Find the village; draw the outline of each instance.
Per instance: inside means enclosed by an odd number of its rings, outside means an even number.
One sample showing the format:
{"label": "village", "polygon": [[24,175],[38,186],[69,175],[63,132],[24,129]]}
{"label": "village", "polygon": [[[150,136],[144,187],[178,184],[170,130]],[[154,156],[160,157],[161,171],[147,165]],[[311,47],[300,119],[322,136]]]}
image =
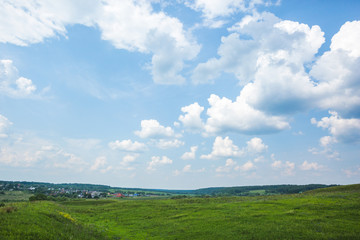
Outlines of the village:
{"label": "village", "polygon": [[58,184],[35,183],[23,182],[22,183],[16,182],[0,182],[0,194],[2,194],[6,191],[23,191],[35,194],[43,194],[49,197],[58,198],[62,197],[75,199],[76,198],[94,199],[105,198],[127,198],[150,197],[158,197],[163,196],[168,194],[164,193],[157,193],[141,191],[136,191],[128,189],[126,190],[114,188],[108,188],[110,187],[99,185],[97,188],[96,185],[78,184],[70,185],[62,184],[56,185]]}

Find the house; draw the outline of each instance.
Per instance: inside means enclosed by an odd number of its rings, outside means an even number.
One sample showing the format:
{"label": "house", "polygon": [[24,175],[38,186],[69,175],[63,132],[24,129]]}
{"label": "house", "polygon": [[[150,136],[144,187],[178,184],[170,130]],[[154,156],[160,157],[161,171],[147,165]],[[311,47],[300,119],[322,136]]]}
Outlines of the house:
{"label": "house", "polygon": [[122,198],[126,196],[121,193],[115,193],[114,196],[117,197]]}

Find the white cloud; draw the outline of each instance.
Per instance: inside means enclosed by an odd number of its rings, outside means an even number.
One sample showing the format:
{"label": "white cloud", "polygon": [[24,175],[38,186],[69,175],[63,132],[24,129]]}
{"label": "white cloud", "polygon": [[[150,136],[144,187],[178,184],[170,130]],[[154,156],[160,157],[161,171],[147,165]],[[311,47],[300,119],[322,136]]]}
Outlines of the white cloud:
{"label": "white cloud", "polygon": [[92,21],[95,15],[97,9],[100,5],[100,1],[96,0],[85,1],[85,0],[76,1],[66,0],[62,1],[40,0],[21,1],[17,0],[13,1],[3,0],[1,2],[2,7],[0,10],[0,28],[2,33],[0,37],[0,42],[16,44],[16,45],[25,46],[30,44],[42,42],[45,38],[49,38],[58,35],[65,35],[66,33],[65,25],[72,24],[83,24],[89,26],[93,24]]}
{"label": "white cloud", "polygon": [[247,148],[248,152],[258,154],[260,154],[268,150],[268,146],[264,144],[261,138],[254,137],[249,141],[247,143]]}
{"label": "white cloud", "polygon": [[349,170],[351,169],[344,169],[342,170],[348,178],[355,177],[359,175],[360,175],[360,168],[359,166],[356,170],[356,168],[354,169]]}
{"label": "white cloud", "polygon": [[237,162],[231,159],[227,159],[225,165],[226,166],[218,166],[220,167],[216,168],[216,172],[231,172],[229,171],[234,170],[237,165]]}
{"label": "white cloud", "polygon": [[118,140],[109,143],[109,147],[114,150],[119,150],[131,152],[141,152],[146,150],[147,148],[145,144],[136,141],[132,142],[129,138],[128,140],[124,140],[120,141]]}
{"label": "white cloud", "polygon": [[47,140],[42,139],[32,135],[14,135],[2,141],[0,149],[0,164],[18,167],[33,167],[40,166],[45,169],[54,168],[61,168],[73,170],[79,172],[89,168],[89,164],[86,162],[79,156],[70,151],[52,143]]}
{"label": "white cloud", "polygon": [[210,107],[207,111],[208,117],[205,127],[207,133],[217,133],[231,130],[248,134],[280,131],[289,128],[288,119],[289,115],[314,108],[327,109],[332,109],[348,117],[359,117],[360,103],[360,85],[358,80],[360,76],[360,59],[358,39],[360,32],[360,21],[346,22],[332,39],[330,50],[318,58],[314,58],[324,41],[324,35],[319,26],[310,26],[301,23],[280,19],[270,13],[255,13],[246,17],[229,29],[230,33],[227,37],[223,37],[218,52],[219,58],[212,58],[196,67],[192,77],[194,83],[204,83],[211,82],[223,72],[233,73],[244,87],[235,101],[213,95],[209,98]]}
{"label": "white cloud", "polygon": [[323,136],[325,137],[321,137],[319,141],[321,146],[325,148],[326,148],[333,143],[336,143],[337,141],[335,137],[329,136]]}
{"label": "white cloud", "polygon": [[189,164],[187,164],[187,166],[186,164],[182,170],[176,170],[173,172],[175,176],[178,176],[183,173],[198,173],[205,172],[205,168],[200,169],[196,170],[193,170],[191,165]]}
{"label": "white cloud", "polygon": [[90,168],[90,170],[97,170],[105,166],[107,162],[106,157],[104,156],[103,156],[96,158],[96,159],[94,163]]}
{"label": "white cloud", "polygon": [[201,155],[201,159],[215,159],[225,157],[235,157],[256,156],[254,162],[260,162],[265,158],[261,154],[268,150],[268,146],[264,144],[261,138],[254,137],[247,142],[247,146],[241,149],[237,146],[233,144],[232,140],[228,137],[223,138],[219,136],[215,138],[215,140],[213,144],[212,151],[209,155]]}
{"label": "white cloud", "polygon": [[256,157],[253,161],[256,163],[260,162],[264,162],[265,161],[264,156],[260,156]]}
{"label": "white cloud", "polygon": [[242,171],[244,172],[249,171],[255,168],[255,165],[250,161],[247,162],[242,165],[238,165],[237,162],[231,159],[227,159],[225,165],[223,166],[219,166],[215,171],[219,173],[223,172],[228,173],[235,170],[236,171]]}
{"label": "white cloud", "polygon": [[277,170],[281,170],[282,174],[288,176],[294,175],[295,173],[294,174],[295,167],[295,163],[288,161],[287,160],[284,164],[282,161],[273,159],[274,160],[272,164],[271,163],[272,168]]}
{"label": "white cloud", "polygon": [[124,156],[122,162],[123,164],[127,164],[135,161],[136,159],[139,155],[137,154],[133,155],[135,154],[130,155],[129,153],[128,155]]}
{"label": "white cloud", "polygon": [[338,141],[348,143],[360,143],[360,119],[353,118],[349,119],[345,119],[340,117],[336,111],[330,111],[330,117],[324,117],[319,121],[313,118],[311,122],[319,127],[326,129],[332,134],[333,138],[329,138],[323,139],[322,144],[328,144],[330,140],[334,142]]}
{"label": "white cloud", "polygon": [[191,8],[197,11],[201,11],[206,25],[210,27],[220,27],[227,21],[222,18],[240,12],[246,12],[254,10],[257,5],[268,5],[272,3],[268,0],[214,0],[210,1],[204,0],[189,0],[184,3]]}
{"label": "white cloud", "polygon": [[177,139],[171,140],[160,139],[156,141],[156,146],[161,149],[176,148],[177,148],[184,145],[184,142]]}
{"label": "white cloud", "polygon": [[[35,152],[28,148],[26,149],[21,148],[18,146],[1,146],[0,151],[0,163],[5,165],[19,167],[28,167],[32,166],[39,161],[39,157],[37,152]],[[24,147],[23,145],[20,147]]]}
{"label": "white cloud", "polygon": [[31,80],[23,77],[19,77],[17,68],[13,64],[12,60],[0,60],[0,93],[10,97],[17,98],[24,98],[29,97],[33,95],[36,89],[36,87]]}
{"label": "white cloud", "polygon": [[358,80],[360,77],[360,73],[358,70],[360,67],[360,45],[358,41],[360,34],[360,21],[355,21],[351,22],[348,22],[343,25],[338,33],[334,35],[331,41],[330,50],[324,53],[316,62],[309,74],[318,81],[318,83],[315,89],[315,93],[318,98],[318,107],[325,109],[331,109],[336,111],[343,115],[353,117],[359,117],[360,103],[360,85]]}
{"label": "white cloud", "polygon": [[123,157],[121,163],[120,161],[120,165],[119,169],[124,170],[131,171],[135,169],[132,165],[139,156],[139,154],[128,154]]}
{"label": "white cloud", "polygon": [[351,22],[347,22],[343,25],[338,33],[334,35],[332,39],[331,50],[342,50],[347,51],[350,56],[356,58],[360,57],[360,46],[358,40],[360,37],[360,21],[355,21]]}
{"label": "white cloud", "polygon": [[198,148],[198,146],[193,146],[190,148],[190,152],[185,152],[181,157],[181,159],[186,160],[192,160],[196,158],[196,152]]}
{"label": "white cloud", "polygon": [[[232,32],[226,37],[222,37],[220,46],[218,50],[219,58],[212,58],[206,62],[198,65],[194,71],[193,79],[194,83],[204,83],[213,81],[216,77],[220,76],[221,72],[233,73],[240,81],[243,84],[253,81],[264,76],[256,76],[258,69],[262,67],[265,63],[270,64],[271,59],[268,57],[266,62],[262,59],[267,56],[274,56],[283,57],[276,62],[272,66],[290,67],[295,73],[303,70],[301,64],[312,60],[315,54],[324,41],[323,34],[318,26],[308,27],[307,25],[289,21],[283,21],[272,14],[265,12],[260,14],[256,13],[246,16],[239,22],[228,30]],[[271,81],[280,82],[285,80],[276,78]],[[282,56],[279,56],[279,52],[282,52]],[[244,36],[250,36],[245,39]]]}
{"label": "white cloud", "polygon": [[141,130],[139,131],[135,131],[135,134],[140,137],[143,138],[156,138],[169,137],[173,137],[174,135],[174,130],[170,127],[165,127],[161,125],[160,124],[157,120],[151,119],[149,120],[142,120],[141,123]]}
{"label": "white cloud", "polygon": [[51,167],[69,169],[76,170],[74,171],[82,172],[89,164],[82,159],[82,158],[75,154],[69,152],[60,147],[54,147],[49,150],[48,151],[43,149],[41,150],[43,151],[37,151],[36,153],[39,161],[40,160],[51,160],[47,163],[48,167]]}
{"label": "white cloud", "polygon": [[168,16],[163,12],[154,12],[151,5],[151,2],[126,0],[121,2],[109,0],[105,4],[101,15],[97,23],[102,31],[102,39],[110,41],[116,47],[120,49],[134,50],[146,53],[153,53],[151,71],[155,82],[162,84],[180,84],[185,81],[184,77],[179,74],[183,69],[184,61],[193,59],[198,53],[201,47],[184,31],[182,23],[178,19]]}
{"label": "white cloud", "polygon": [[[249,82],[243,89],[240,94],[246,103],[259,110],[272,114],[288,114],[307,109],[314,103],[310,102],[315,98],[314,93],[314,84],[308,75],[305,70],[304,65],[314,60],[316,54],[318,50],[324,42],[324,35],[319,26],[312,26],[311,28],[307,25],[296,22],[288,21],[282,21],[274,16],[263,15],[262,22],[252,22],[245,26],[240,32],[244,32],[256,37],[253,41],[255,41],[258,48],[255,55],[248,56],[256,68],[248,77]],[[260,25],[259,29],[247,29],[255,26]],[[261,33],[256,32],[265,29],[265,31]]]}
{"label": "white cloud", "polygon": [[240,157],[243,153],[237,146],[233,144],[232,140],[228,137],[222,138],[221,136],[217,136],[213,144],[212,151],[210,154],[206,155],[201,155],[202,160],[203,159],[216,159],[220,157]]}
{"label": "white cloud", "polygon": [[255,165],[250,161],[246,162],[245,164],[235,167],[235,170],[248,171],[249,171],[255,168]]}
{"label": "white cloud", "polygon": [[101,38],[111,42],[116,48],[152,54],[151,67],[154,82],[162,84],[182,84],[186,79],[180,74],[184,67],[184,62],[192,59],[198,54],[200,47],[188,32],[184,31],[183,25],[177,18],[171,17],[162,11],[156,12],[152,6],[152,1],[130,0],[117,1],[113,0],[71,1],[72,0],[60,1],[41,0],[21,1],[12,1],[2,0],[0,12],[0,29],[2,33],[0,37],[0,42],[24,46],[35,43],[43,42],[45,38],[50,38],[59,35],[66,36],[66,27],[77,24],[98,27],[101,32]]}
{"label": "white cloud", "polygon": [[0,116],[0,139],[3,138],[7,138],[8,136],[8,134],[6,132],[10,125],[11,127],[12,123],[13,122],[10,122],[5,116],[1,115]]}
{"label": "white cloud", "polygon": [[190,164],[186,165],[183,169],[183,172],[190,172],[191,170],[191,165]]}
{"label": "white cloud", "polygon": [[323,166],[318,164],[319,163],[313,162],[304,161],[300,168],[303,170],[319,170],[323,168]]}
{"label": "white cloud", "polygon": [[283,163],[279,160],[275,160],[271,165],[273,168],[277,169],[281,168],[282,164]]}
{"label": "white cloud", "polygon": [[203,129],[204,124],[200,116],[204,109],[205,108],[201,106],[196,102],[192,104],[181,108],[181,111],[186,114],[179,116],[179,120],[184,126],[184,127],[193,131],[199,130]]}
{"label": "white cloud", "polygon": [[158,157],[160,156],[154,156],[152,157],[150,162],[148,162],[148,165],[147,170],[152,171],[152,170],[156,170],[156,167],[162,165],[172,164],[174,162],[166,156]]}
{"label": "white cloud", "polygon": [[294,175],[295,163],[287,161],[286,160],[284,167],[284,174],[287,175]]}
{"label": "white cloud", "polygon": [[289,124],[284,117],[276,116],[269,116],[262,112],[253,108],[245,102],[242,98],[238,97],[235,102],[233,102],[225,97],[221,98],[216,95],[212,94],[208,100],[210,105],[207,111],[208,118],[205,127],[206,133],[213,134],[231,131],[247,134],[268,133],[280,131],[289,128]]}

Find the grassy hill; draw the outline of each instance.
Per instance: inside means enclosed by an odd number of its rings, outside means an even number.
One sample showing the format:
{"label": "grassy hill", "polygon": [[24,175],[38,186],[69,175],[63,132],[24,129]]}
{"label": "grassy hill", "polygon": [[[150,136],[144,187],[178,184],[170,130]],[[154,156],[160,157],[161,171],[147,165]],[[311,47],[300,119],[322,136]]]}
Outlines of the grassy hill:
{"label": "grassy hill", "polygon": [[356,185],[340,186],[314,190],[300,194],[245,197],[209,197],[205,198],[195,197],[179,199],[136,200],[81,200],[58,203],[43,201],[36,202],[8,203],[0,209],[0,239],[360,239],[360,184]]}

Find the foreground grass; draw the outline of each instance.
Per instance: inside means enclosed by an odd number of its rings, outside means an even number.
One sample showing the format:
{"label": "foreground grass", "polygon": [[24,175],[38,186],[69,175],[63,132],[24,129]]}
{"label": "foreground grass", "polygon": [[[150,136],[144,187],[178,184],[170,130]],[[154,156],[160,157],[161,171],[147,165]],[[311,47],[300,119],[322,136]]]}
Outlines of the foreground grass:
{"label": "foreground grass", "polygon": [[[56,233],[52,235],[63,234],[65,230],[62,224],[68,227],[66,231],[79,234],[71,238],[67,235],[57,239],[104,239],[105,235],[111,239],[360,239],[360,185],[353,185],[312,191],[303,194],[249,197],[230,197],[142,200],[133,201],[129,200],[106,200],[74,201],[64,202],[60,205],[48,202],[38,202],[33,204],[25,203],[18,205],[18,210],[11,213],[0,213],[0,222],[6,224],[0,226],[0,239],[8,234],[16,236],[29,236],[17,239],[42,239],[31,237],[40,236],[41,232],[51,231],[55,228]],[[44,217],[44,221],[51,221],[53,226],[42,229],[41,220],[33,221],[29,220],[30,214],[34,218]],[[23,230],[27,227],[37,229],[37,235],[32,235]],[[90,235],[85,235],[91,230]]]}
{"label": "foreground grass", "polygon": [[0,239],[4,239],[8,240],[15,239],[36,239],[41,240],[64,239],[107,239],[104,234],[99,232],[96,228],[85,227],[72,218],[70,214],[65,212],[62,206],[60,206],[53,202],[23,202],[7,204],[3,207],[0,208]]}
{"label": "foreground grass", "polygon": [[29,197],[33,195],[32,193],[28,193],[23,191],[6,191],[2,194],[0,194],[0,202],[7,202],[22,201],[26,201],[30,198]]}

